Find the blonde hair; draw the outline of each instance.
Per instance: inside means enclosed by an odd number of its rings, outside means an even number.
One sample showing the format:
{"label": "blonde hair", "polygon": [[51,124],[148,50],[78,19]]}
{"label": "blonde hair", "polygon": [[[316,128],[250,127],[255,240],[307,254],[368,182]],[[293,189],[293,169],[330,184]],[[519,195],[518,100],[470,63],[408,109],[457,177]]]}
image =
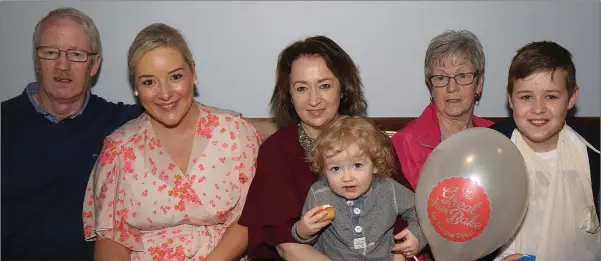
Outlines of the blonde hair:
{"label": "blonde hair", "polygon": [[377,176],[391,176],[395,168],[391,139],[383,132],[379,130],[371,121],[364,117],[360,116],[348,116],[344,115],[338,117],[324,127],[315,142],[315,146],[308,158],[311,163],[311,170],[322,177],[326,159],[334,156],[350,147],[355,146],[362,153],[367,154],[373,163],[378,170]]}
{"label": "blonde hair", "polygon": [[77,23],[82,25],[85,33],[88,35],[91,42],[91,52],[97,55],[102,55],[102,48],[99,31],[93,20],[87,15],[81,11],[77,9],[73,8],[59,8],[49,12],[47,15],[38,22],[34,30],[33,39],[33,48],[37,48],[40,40],[42,29],[44,24],[51,19],[56,18],[69,18]]}
{"label": "blonde hair", "polygon": [[129,48],[128,55],[128,67],[130,78],[132,81],[135,74],[136,66],[142,56],[149,51],[159,47],[169,47],[178,50],[184,58],[190,69],[194,74],[195,66],[195,62],[192,54],[181,32],[174,28],[162,23],[154,23],[144,28],[139,32]]}

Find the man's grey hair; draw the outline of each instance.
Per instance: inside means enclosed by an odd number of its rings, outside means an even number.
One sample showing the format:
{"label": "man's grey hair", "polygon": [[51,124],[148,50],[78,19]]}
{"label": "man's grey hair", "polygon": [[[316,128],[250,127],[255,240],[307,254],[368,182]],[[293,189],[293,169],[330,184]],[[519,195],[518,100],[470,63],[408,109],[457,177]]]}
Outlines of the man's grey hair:
{"label": "man's grey hair", "polygon": [[41,34],[44,24],[49,20],[53,18],[64,17],[69,18],[83,26],[84,32],[88,35],[91,42],[92,49],[91,52],[98,55],[102,55],[102,48],[101,44],[100,35],[97,27],[93,20],[87,15],[81,11],[77,9],[73,8],[59,8],[49,12],[46,16],[39,21],[35,28],[33,36],[33,49],[37,48],[40,40]]}
{"label": "man's grey hair", "polygon": [[483,77],[485,66],[485,57],[482,45],[475,34],[466,30],[448,30],[438,35],[431,40],[427,49],[424,65],[425,78],[429,86],[429,82],[428,78],[432,75],[432,68],[439,64],[443,63],[445,59],[457,55],[465,55],[472,63],[476,71],[480,73],[479,78]]}

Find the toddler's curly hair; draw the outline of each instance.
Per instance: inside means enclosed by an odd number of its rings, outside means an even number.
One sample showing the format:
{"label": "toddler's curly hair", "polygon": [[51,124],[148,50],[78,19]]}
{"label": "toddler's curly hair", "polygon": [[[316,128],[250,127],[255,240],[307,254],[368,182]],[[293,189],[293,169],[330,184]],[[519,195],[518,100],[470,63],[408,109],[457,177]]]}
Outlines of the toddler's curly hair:
{"label": "toddler's curly hair", "polygon": [[360,153],[364,153],[368,155],[379,172],[374,175],[381,176],[391,176],[395,168],[391,139],[384,132],[379,130],[371,121],[364,117],[360,116],[345,116],[339,116],[324,126],[315,142],[314,148],[307,159],[311,162],[311,170],[321,176],[324,175],[325,162],[327,158],[333,157],[339,153],[348,149],[352,146],[356,146]]}

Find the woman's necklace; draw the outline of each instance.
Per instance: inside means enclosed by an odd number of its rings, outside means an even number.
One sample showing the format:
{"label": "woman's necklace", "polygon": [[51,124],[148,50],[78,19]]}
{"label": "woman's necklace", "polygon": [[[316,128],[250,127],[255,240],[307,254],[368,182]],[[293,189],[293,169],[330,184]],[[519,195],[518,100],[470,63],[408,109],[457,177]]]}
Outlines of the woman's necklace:
{"label": "woman's necklace", "polygon": [[306,156],[308,156],[312,151],[313,150],[315,141],[307,134],[303,127],[301,123],[299,123],[298,126],[298,140],[301,146],[304,150]]}

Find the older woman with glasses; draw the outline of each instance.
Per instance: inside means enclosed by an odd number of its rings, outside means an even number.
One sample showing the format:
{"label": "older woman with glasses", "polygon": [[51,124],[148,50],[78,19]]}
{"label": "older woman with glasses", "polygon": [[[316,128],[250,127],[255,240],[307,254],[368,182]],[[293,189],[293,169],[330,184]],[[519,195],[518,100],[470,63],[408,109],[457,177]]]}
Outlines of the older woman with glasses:
{"label": "older woman with glasses", "polygon": [[493,122],[477,117],[473,115],[474,105],[478,103],[483,90],[485,58],[482,46],[477,37],[470,31],[446,31],[431,40],[426,52],[424,68],[425,72],[425,81],[430,93],[430,103],[419,117],[411,122],[393,136],[392,140],[400,160],[402,171],[414,190],[416,187],[420,170],[431,152],[441,141],[453,134],[467,128],[476,127],[489,127]]}

